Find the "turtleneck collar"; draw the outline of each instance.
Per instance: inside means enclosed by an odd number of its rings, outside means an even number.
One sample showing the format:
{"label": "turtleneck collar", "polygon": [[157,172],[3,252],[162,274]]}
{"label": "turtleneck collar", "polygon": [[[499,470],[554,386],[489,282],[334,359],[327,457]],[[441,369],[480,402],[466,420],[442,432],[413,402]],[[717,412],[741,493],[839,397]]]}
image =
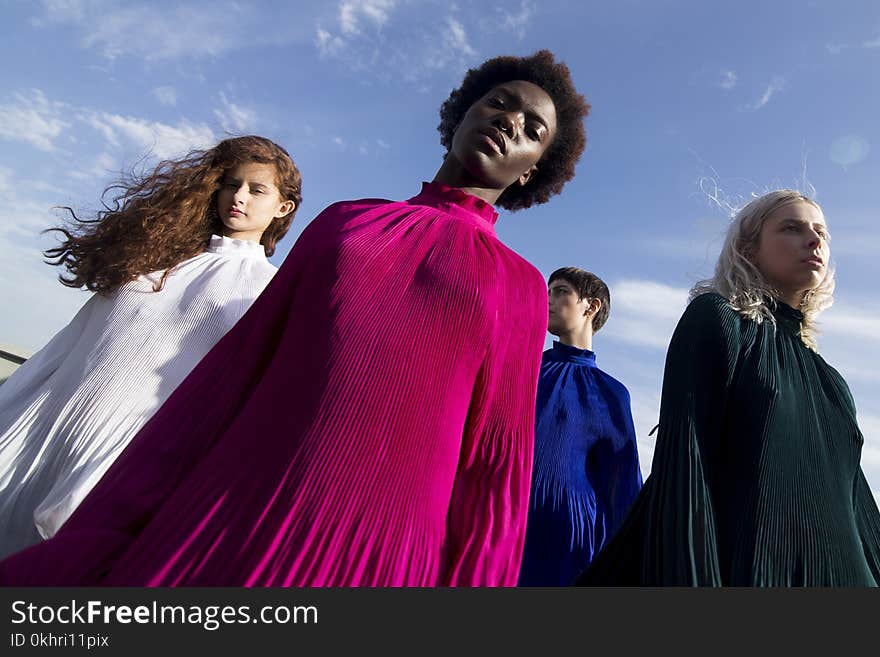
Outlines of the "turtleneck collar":
{"label": "turtleneck collar", "polygon": [[552,356],[557,360],[587,365],[595,366],[596,362],[596,354],[592,350],[586,349],[582,349],[572,346],[563,344],[558,341],[554,341],[552,347]]}
{"label": "turtleneck collar", "polygon": [[800,336],[801,326],[804,317],[802,312],[777,299],[776,299],[773,314],[779,327],[791,335]]}
{"label": "turtleneck collar", "polygon": [[245,257],[256,257],[266,259],[265,250],[262,244],[246,240],[235,239],[224,236],[212,235],[206,250],[207,252],[214,253],[233,254]]}
{"label": "turtleneck collar", "polygon": [[458,188],[451,187],[437,182],[423,182],[421,192],[406,202],[416,205],[426,205],[440,209],[452,215],[475,219],[489,227],[493,227],[498,218],[498,214],[492,205]]}

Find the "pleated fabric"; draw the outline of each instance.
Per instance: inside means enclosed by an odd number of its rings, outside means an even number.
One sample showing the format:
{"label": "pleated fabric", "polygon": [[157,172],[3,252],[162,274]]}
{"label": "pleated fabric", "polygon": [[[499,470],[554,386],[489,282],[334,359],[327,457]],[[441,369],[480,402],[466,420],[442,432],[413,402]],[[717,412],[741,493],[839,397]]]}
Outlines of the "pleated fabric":
{"label": "pleated fabric", "polygon": [[512,585],[516,582],[525,530],[532,460],[536,385],[547,318],[547,297],[541,273],[497,240],[493,207],[459,190],[427,182],[419,195],[403,203],[371,199],[333,204],[306,228],[267,290],[150,421],[55,538],[0,563],[0,582],[30,584],[298,586],[360,586]]}
{"label": "pleated fabric", "polygon": [[270,281],[277,269],[267,261],[262,244],[213,235],[206,251],[178,265],[167,278],[163,289],[156,293],[153,287],[163,272],[143,276],[107,296],[94,294],[68,324],[0,386],[0,554],[5,556],[55,534],[137,432],[196,365],[243,314]]}
{"label": "pleated fabric", "polygon": [[658,437],[651,473],[622,528],[578,582],[582,584],[618,585],[765,586],[876,586],[880,578],[880,515],[859,463],[863,442],[852,397],[843,377],[799,339],[802,313],[780,302],[774,314],[776,322],[757,323],[742,317],[718,294],[704,294],[691,301],[673,336],[666,361]]}
{"label": "pleated fabric", "polygon": [[532,488],[523,561],[518,582],[520,586],[570,586],[622,522],[641,487],[642,482],[629,394],[625,386],[597,366],[595,352],[556,342],[543,354],[538,387],[536,414],[536,437]]}

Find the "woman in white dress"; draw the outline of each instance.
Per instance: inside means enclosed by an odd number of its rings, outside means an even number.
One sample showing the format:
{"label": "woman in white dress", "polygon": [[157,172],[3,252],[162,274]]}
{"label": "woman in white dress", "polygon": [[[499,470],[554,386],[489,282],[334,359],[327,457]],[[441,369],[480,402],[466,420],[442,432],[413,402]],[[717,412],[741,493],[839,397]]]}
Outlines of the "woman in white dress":
{"label": "woman in white dress", "polygon": [[85,287],[95,293],[66,327],[0,386],[0,558],[54,535],[133,437],[202,358],[244,314],[277,271],[267,260],[289,227],[301,199],[301,175],[285,150],[265,138],[249,136],[224,140],[208,151],[196,151],[179,160],[162,162],[146,177],[122,181],[107,190],[119,192],[113,204],[92,220],[81,220],[68,208],[74,219],[70,227],[58,228],[65,241],[46,252],[52,264],[65,267],[60,281],[71,287]]}

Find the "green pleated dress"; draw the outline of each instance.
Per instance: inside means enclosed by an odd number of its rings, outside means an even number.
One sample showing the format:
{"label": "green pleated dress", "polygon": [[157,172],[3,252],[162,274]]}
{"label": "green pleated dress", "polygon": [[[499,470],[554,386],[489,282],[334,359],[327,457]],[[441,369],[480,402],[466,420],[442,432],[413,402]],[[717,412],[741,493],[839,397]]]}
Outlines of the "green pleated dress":
{"label": "green pleated dress", "polygon": [[801,312],[779,302],[775,321],[754,322],[739,315],[720,294],[704,294],[691,301],[673,336],[666,359],[659,429],[651,473],[622,528],[577,581],[578,585],[709,586],[876,586],[880,580],[880,514],[859,463],[864,438],[857,425],[854,401],[842,376],[799,339]]}

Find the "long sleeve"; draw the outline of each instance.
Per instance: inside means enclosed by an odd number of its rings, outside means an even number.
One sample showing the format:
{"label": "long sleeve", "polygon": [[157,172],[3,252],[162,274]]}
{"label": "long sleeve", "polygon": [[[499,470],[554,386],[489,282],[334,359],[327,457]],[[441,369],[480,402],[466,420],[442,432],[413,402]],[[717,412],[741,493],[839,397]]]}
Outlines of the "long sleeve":
{"label": "long sleeve", "polygon": [[[273,304],[261,297],[229,332],[213,348],[143,427],[56,534],[58,540],[44,541],[12,556],[0,568],[0,579],[8,583],[26,582],[38,585],[95,585],[102,581],[115,559],[119,558],[149,522],[171,492],[185,479],[248,400],[249,394],[272,355],[274,346],[269,342],[279,334],[275,327],[285,324],[287,307],[284,303]],[[253,344],[254,334],[260,335],[260,358],[240,358]],[[55,572],[57,562],[64,562],[63,577]],[[295,293],[296,286],[288,281],[287,293]],[[280,276],[280,272],[269,284],[268,290]]]}
{"label": "long sleeve", "polygon": [[441,581],[443,585],[514,586],[519,573],[527,519],[533,455],[536,393],[547,310],[543,279],[530,267],[530,280],[507,280],[508,292],[499,294],[498,299],[508,299],[499,310],[496,333],[478,375],[467,422],[448,520],[449,542],[446,551],[446,569]]}
{"label": "long sleeve", "polygon": [[854,487],[854,507],[856,522],[868,566],[876,583],[880,585],[880,512],[863,472],[859,467]]}
{"label": "long sleeve", "polygon": [[650,477],[621,529],[578,582],[582,584],[611,584],[719,586],[722,582],[717,541],[716,513],[712,490],[713,469],[717,467],[727,400],[743,338],[741,319],[719,295],[710,294],[697,297],[687,308],[672,337],[666,360],[661,405],[659,433]]}
{"label": "long sleeve", "polygon": [[17,417],[20,413],[20,404],[32,397],[34,392],[42,388],[80,338],[90,316],[102,302],[102,297],[93,294],[88,301],[84,304],[69,323],[55,334],[47,344],[29,358],[0,386],[0,432],[11,420],[6,418]]}
{"label": "long sleeve", "polygon": [[588,478],[593,483],[596,497],[596,530],[594,534],[594,554],[598,553],[606,542],[613,536],[625,518],[642,486],[642,478],[639,463],[635,430],[628,392],[622,385],[615,399],[618,403],[616,408],[610,410],[616,433],[598,442],[590,451],[587,462]]}

